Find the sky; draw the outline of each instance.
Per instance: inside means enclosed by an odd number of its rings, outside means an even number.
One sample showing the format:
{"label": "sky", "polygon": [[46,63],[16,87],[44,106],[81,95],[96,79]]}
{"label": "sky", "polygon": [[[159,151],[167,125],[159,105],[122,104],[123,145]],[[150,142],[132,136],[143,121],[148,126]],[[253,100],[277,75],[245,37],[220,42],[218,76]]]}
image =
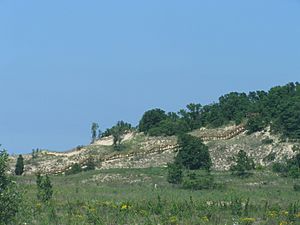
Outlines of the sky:
{"label": "sky", "polygon": [[221,95],[234,91],[245,92],[256,90],[267,90],[274,86],[300,80],[300,0],[208,0],[191,0],[187,1],[171,0],[141,0],[111,1],[91,0],[87,1],[67,0],[42,1],[38,0],[0,0],[0,144],[11,153],[29,153],[34,148],[42,148],[58,151],[64,151],[90,142],[90,127],[92,122],[98,122],[102,130],[112,126],[120,119],[136,125],[145,111],[154,108],[161,108],[167,111],[178,111],[191,102],[205,104],[216,102]]}

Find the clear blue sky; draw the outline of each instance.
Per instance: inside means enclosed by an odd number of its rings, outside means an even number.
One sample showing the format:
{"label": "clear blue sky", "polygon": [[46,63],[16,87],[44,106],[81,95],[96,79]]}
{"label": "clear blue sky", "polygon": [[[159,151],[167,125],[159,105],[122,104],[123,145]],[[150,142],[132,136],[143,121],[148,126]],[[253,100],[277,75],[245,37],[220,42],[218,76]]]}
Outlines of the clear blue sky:
{"label": "clear blue sky", "polygon": [[233,91],[267,90],[272,86],[300,80],[300,0],[217,0],[204,1],[200,0],[183,1],[179,0],[123,1],[104,1],[96,0],[82,1],[68,0],[52,1],[28,0],[24,1],[12,0],[0,0],[0,142],[11,153],[31,152],[31,148],[46,148],[59,151],[66,150],[81,144],[87,144],[90,139],[90,124],[94,121],[99,122],[102,130],[113,125],[117,120],[125,120],[136,125],[145,110],[157,107],[170,111],[176,111],[191,102],[206,104],[217,100],[220,95]]}

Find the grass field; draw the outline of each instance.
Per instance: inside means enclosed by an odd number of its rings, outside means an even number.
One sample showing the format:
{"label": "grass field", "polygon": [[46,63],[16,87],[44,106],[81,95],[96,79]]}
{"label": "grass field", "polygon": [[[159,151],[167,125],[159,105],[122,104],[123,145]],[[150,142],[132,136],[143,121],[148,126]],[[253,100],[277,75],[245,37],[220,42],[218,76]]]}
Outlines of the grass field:
{"label": "grass field", "polygon": [[36,197],[36,183],[34,176],[17,177],[17,182],[24,190],[23,204],[17,218],[16,224],[68,224],[72,225],[79,224],[169,224],[215,224],[219,225],[232,224],[281,224],[300,224],[300,192],[295,192],[292,185],[300,180],[281,177],[267,170],[255,171],[254,175],[248,178],[241,179],[233,176],[227,172],[212,172],[216,183],[222,184],[217,189],[196,191],[181,189],[166,182],[167,168],[151,168],[147,169],[115,169],[86,172],[69,176],[51,176],[54,192],[53,199],[47,204],[39,202]]}

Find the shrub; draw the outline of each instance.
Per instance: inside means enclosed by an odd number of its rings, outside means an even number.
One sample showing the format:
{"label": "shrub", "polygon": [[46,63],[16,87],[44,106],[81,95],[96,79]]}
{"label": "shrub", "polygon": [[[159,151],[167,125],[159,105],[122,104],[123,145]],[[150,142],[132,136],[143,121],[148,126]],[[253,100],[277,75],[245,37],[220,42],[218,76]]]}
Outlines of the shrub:
{"label": "shrub", "polygon": [[269,138],[266,138],[262,140],[262,144],[267,145],[271,144],[275,141],[274,140]]}
{"label": "shrub", "polygon": [[90,156],[86,162],[84,170],[86,171],[95,170],[96,166],[93,158],[91,157]]}
{"label": "shrub", "polygon": [[247,156],[246,152],[245,152],[242,150],[240,150],[238,154],[234,158],[235,164],[231,166],[230,170],[232,171],[232,174],[239,176],[245,176],[250,175],[249,171],[255,169],[255,165],[253,159]]}
{"label": "shrub", "polygon": [[67,175],[71,175],[76,174],[82,172],[82,168],[81,167],[78,163],[74,163],[76,164],[73,164],[71,168],[64,173]]}
{"label": "shrub", "polygon": [[288,171],[287,165],[283,163],[275,162],[272,166],[272,171],[276,173],[281,173],[281,174],[289,172]]}
{"label": "shrub", "polygon": [[289,167],[288,175],[293,178],[299,178],[300,176],[300,170],[297,166],[293,165],[290,169]]}
{"label": "shrub", "polygon": [[17,188],[15,183],[11,181],[10,176],[9,178],[6,174],[8,158],[8,154],[4,151],[0,150],[0,224],[7,224],[13,221],[14,218],[18,210],[21,198],[20,193],[17,192]]}
{"label": "shrub", "polygon": [[294,184],[293,188],[294,190],[295,191],[300,192],[300,184]]}
{"label": "shrub", "polygon": [[53,194],[52,185],[50,179],[48,175],[44,176],[43,176],[38,173],[37,176],[36,182],[37,184],[37,191],[38,189],[37,196],[38,200],[42,201],[43,202],[47,202],[51,200]]}
{"label": "shrub", "polygon": [[172,163],[174,164],[168,164],[168,174],[167,179],[169,183],[176,184],[180,184],[182,182],[183,174],[182,167],[181,165],[177,163]]}
{"label": "shrub", "polygon": [[184,189],[200,190],[205,189],[210,189],[214,188],[214,180],[212,175],[208,174],[201,174],[193,172],[190,172],[183,180],[183,181],[182,185]]}
{"label": "shrub", "polygon": [[265,162],[271,162],[275,160],[276,158],[276,153],[274,152],[272,152],[266,156],[263,160]]}

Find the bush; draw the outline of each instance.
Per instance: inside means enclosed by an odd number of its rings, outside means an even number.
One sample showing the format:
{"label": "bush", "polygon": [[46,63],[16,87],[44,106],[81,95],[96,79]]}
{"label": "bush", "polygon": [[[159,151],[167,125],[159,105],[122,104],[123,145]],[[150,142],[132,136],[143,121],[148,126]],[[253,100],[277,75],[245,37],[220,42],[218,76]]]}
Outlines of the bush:
{"label": "bush", "polygon": [[168,164],[168,174],[167,179],[169,183],[176,184],[181,184],[183,176],[182,166],[179,164],[174,163],[172,164]]}
{"label": "bush", "polygon": [[15,183],[11,181],[10,176],[9,178],[6,174],[8,158],[8,154],[4,151],[0,150],[0,224],[7,224],[12,222],[16,214],[17,214],[21,198],[20,193],[17,192],[17,188]]}
{"label": "bush", "polygon": [[37,191],[37,196],[38,200],[42,201],[43,202],[47,202],[51,200],[53,194],[52,185],[50,179],[48,175],[44,176],[42,176],[39,174],[37,174],[37,180],[36,178],[37,187],[38,193]]}
{"label": "bush", "polygon": [[73,164],[71,168],[65,172],[66,175],[70,175],[77,174],[81,172],[82,172],[82,170],[81,166],[77,163]]}
{"label": "bush", "polygon": [[300,169],[296,166],[295,165],[291,167],[288,172],[288,176],[293,177],[291,178],[295,178],[295,179],[300,177]]}
{"label": "bush", "polygon": [[294,190],[295,191],[300,192],[300,184],[294,184],[293,188]]}
{"label": "bush", "polygon": [[248,171],[255,169],[255,165],[253,159],[247,156],[246,152],[245,152],[242,150],[241,149],[234,159],[235,163],[235,164],[231,166],[230,170],[232,171],[232,174],[239,176],[246,176],[250,175],[250,172]]}
{"label": "bush", "polygon": [[262,144],[267,145],[271,144],[275,141],[274,140],[269,138],[266,138],[262,140]]}
{"label": "bush", "polygon": [[91,157],[90,156],[86,162],[84,170],[85,171],[95,170],[96,166],[93,158]]}
{"label": "bush", "polygon": [[272,152],[268,154],[263,160],[265,162],[271,162],[275,160],[276,158],[276,153],[274,152]]}
{"label": "bush", "polygon": [[289,172],[288,171],[287,165],[283,163],[275,162],[272,166],[272,171],[276,173],[281,173],[281,174]]}
{"label": "bush", "polygon": [[189,173],[183,180],[183,181],[182,185],[184,189],[200,190],[205,189],[210,189],[214,188],[214,180],[212,175],[208,174],[201,174],[193,172],[191,173]]}
{"label": "bush", "polygon": [[272,168],[274,172],[279,173],[284,176],[289,176],[293,178],[299,178],[300,176],[300,153],[299,153],[292,158],[287,160],[283,163],[274,163]]}

